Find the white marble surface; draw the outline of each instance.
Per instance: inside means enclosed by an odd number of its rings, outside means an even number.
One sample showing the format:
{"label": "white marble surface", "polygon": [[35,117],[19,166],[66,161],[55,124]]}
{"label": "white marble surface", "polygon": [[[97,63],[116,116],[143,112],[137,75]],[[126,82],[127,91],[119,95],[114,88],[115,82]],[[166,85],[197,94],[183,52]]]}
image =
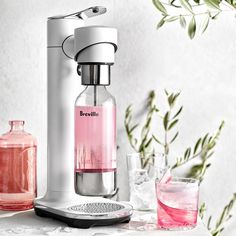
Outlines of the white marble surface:
{"label": "white marble surface", "polygon": [[161,231],[156,229],[156,212],[135,212],[129,224],[123,224],[106,227],[96,227],[88,229],[82,229],[70,228],[65,224],[61,222],[48,218],[43,218],[39,217],[34,214],[33,210],[29,211],[21,212],[8,212],[0,211],[0,235],[3,236],[21,235],[24,236],[32,235],[67,236],[94,236],[121,235],[119,236],[128,235],[143,236],[147,234],[147,232],[149,236],[180,236],[211,236],[207,230],[204,225],[200,221],[196,228],[192,230],[186,231]]}

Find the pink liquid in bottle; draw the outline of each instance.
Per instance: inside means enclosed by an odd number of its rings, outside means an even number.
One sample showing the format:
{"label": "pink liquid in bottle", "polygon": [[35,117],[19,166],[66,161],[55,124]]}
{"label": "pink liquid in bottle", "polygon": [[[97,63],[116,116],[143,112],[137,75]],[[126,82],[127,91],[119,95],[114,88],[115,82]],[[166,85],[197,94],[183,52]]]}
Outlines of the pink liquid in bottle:
{"label": "pink liquid in bottle", "polygon": [[36,196],[36,150],[36,141],[34,137],[24,131],[23,129],[24,121],[10,121],[11,128],[10,132],[5,134],[0,137],[0,210],[24,210],[28,209],[33,208],[33,201]]}
{"label": "pink liquid in bottle", "polygon": [[75,111],[75,172],[91,173],[108,172],[116,170],[116,110],[114,106],[76,106]]}

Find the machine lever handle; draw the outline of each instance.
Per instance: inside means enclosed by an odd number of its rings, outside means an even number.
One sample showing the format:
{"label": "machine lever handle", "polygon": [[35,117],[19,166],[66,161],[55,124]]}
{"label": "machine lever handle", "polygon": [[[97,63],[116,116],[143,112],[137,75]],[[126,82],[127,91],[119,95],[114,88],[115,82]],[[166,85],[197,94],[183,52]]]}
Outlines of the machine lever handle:
{"label": "machine lever handle", "polygon": [[91,7],[78,12],[66,15],[60,15],[49,17],[49,19],[60,19],[73,18],[77,18],[85,20],[85,19],[96,16],[106,13],[106,8],[102,6],[93,6],[95,7]]}

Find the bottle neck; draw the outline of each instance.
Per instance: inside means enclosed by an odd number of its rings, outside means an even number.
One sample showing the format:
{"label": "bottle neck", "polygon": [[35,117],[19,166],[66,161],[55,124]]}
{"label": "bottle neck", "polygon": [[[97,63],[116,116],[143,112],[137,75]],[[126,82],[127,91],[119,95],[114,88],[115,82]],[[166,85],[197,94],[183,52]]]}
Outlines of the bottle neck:
{"label": "bottle neck", "polygon": [[88,85],[86,86],[84,91],[85,91],[90,94],[93,94],[95,90],[100,93],[107,92],[107,90],[106,86],[102,85],[98,86],[99,85],[90,85],[88,86]]}
{"label": "bottle neck", "polygon": [[84,92],[90,96],[92,98],[93,102],[92,101],[93,106],[97,106],[100,102],[100,98],[103,97],[103,96],[108,94],[106,87],[107,86],[88,85],[90,86],[86,86],[86,88]]}
{"label": "bottle neck", "polygon": [[12,120],[14,121],[9,121],[9,124],[11,128],[10,127],[10,132],[20,132],[24,131],[24,124],[25,122],[21,120]]}
{"label": "bottle neck", "polygon": [[82,85],[103,85],[105,86],[110,85],[110,77],[111,71],[110,69],[111,65],[103,64],[102,65],[98,64],[93,64],[95,65],[81,65],[81,69]]}

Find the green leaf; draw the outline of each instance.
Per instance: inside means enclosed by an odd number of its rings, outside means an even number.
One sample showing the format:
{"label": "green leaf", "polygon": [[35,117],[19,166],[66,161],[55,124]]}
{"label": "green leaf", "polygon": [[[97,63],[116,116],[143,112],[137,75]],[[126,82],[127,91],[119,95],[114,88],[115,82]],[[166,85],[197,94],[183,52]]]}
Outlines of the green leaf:
{"label": "green leaf", "polygon": [[211,15],[213,14],[209,12],[209,14],[212,20],[216,20],[218,17],[218,15],[222,12],[220,11],[214,15]]}
{"label": "green leaf", "polygon": [[163,122],[164,128],[166,131],[168,126],[169,120],[169,112],[166,112],[165,117],[164,115]]}
{"label": "green leaf", "polygon": [[181,17],[177,16],[173,16],[165,18],[164,22],[165,21],[166,22],[172,22],[177,20]]}
{"label": "green leaf", "polygon": [[205,32],[209,24],[210,16],[208,13],[206,17],[203,21],[202,24],[202,34]]}
{"label": "green leaf", "polygon": [[181,93],[175,93],[177,94],[171,93],[168,97],[168,103],[171,109],[174,105],[176,100],[180,94]]}
{"label": "green leaf", "polygon": [[162,3],[158,0],[154,0],[152,1],[156,8],[160,11],[165,15],[167,15],[167,12],[165,8]]}
{"label": "green leaf", "polygon": [[195,145],[194,150],[194,155],[196,153],[200,144],[202,139],[200,137]]}
{"label": "green leaf", "polygon": [[168,96],[168,102],[169,106],[172,106],[173,102],[173,100],[174,94],[172,92],[170,96]]}
{"label": "green leaf", "polygon": [[219,5],[221,3],[217,0],[204,0],[205,3],[208,7],[222,11],[221,10]]}
{"label": "green leaf", "polygon": [[154,90],[151,90],[148,96],[148,100],[149,99],[151,100],[155,98],[156,94]]}
{"label": "green leaf", "polygon": [[220,125],[218,129],[218,130],[217,134],[218,133],[217,135],[219,135],[225,124],[225,121],[223,120]]}
{"label": "green leaf", "polygon": [[145,148],[148,148],[152,141],[152,136],[145,145]]}
{"label": "green leaf", "polygon": [[202,148],[205,146],[207,139],[209,135],[209,133],[208,133],[203,137],[202,142],[202,146],[201,144]]}
{"label": "green leaf", "polygon": [[167,97],[168,95],[169,97],[169,92],[165,89],[164,91]]}
{"label": "green leaf", "polygon": [[164,16],[158,23],[156,27],[157,30],[163,26],[164,25],[166,16]]}
{"label": "green leaf", "polygon": [[159,144],[162,145],[161,141],[159,141],[159,139],[154,135],[152,135],[153,139]]}
{"label": "green leaf", "polygon": [[179,8],[181,6],[178,6],[174,4],[176,0],[169,0],[169,4],[175,7]]}
{"label": "green leaf", "polygon": [[205,202],[201,204],[199,210],[199,215],[202,220],[203,220],[205,212],[206,212],[206,206]]}
{"label": "green leaf", "polygon": [[209,168],[211,165],[211,163],[208,163],[206,166],[206,168]]}
{"label": "green leaf", "polygon": [[185,16],[180,15],[180,19],[179,17],[181,27],[184,28],[186,28],[186,21],[184,17]]}
{"label": "green leaf", "polygon": [[194,16],[193,16],[189,24],[188,29],[188,34],[191,39],[193,39],[195,35],[196,31],[196,21]]}
{"label": "green leaf", "polygon": [[144,168],[146,168],[149,163],[150,165],[150,159],[152,158],[144,158],[144,162],[142,166]]}
{"label": "green leaf", "polygon": [[171,138],[170,144],[173,143],[178,136],[179,134],[179,132],[177,132],[172,139]]}
{"label": "green leaf", "polygon": [[179,97],[180,93],[175,93],[177,94],[173,94],[172,103],[172,107],[175,103],[177,98]]}
{"label": "green leaf", "polygon": [[187,10],[191,13],[193,14],[192,7],[189,3],[188,0],[180,0],[181,5]]}
{"label": "green leaf", "polygon": [[212,216],[211,215],[208,219],[207,224],[207,228],[210,232],[211,228],[210,226],[211,224]]}
{"label": "green leaf", "polygon": [[214,154],[214,151],[210,152],[207,156],[207,160],[208,159]]}
{"label": "green leaf", "polygon": [[133,126],[129,131],[129,133],[131,133],[140,125],[137,124]]}
{"label": "green leaf", "polygon": [[126,120],[127,119],[131,112],[132,106],[132,104],[131,104],[126,108],[125,115]]}
{"label": "green leaf", "polygon": [[180,120],[177,119],[173,121],[172,121],[169,126],[168,129],[168,131],[172,129],[178,122]]}
{"label": "green leaf", "polygon": [[184,154],[184,159],[186,160],[190,157],[191,153],[191,148],[187,148],[187,149]]}
{"label": "green leaf", "polygon": [[180,108],[174,116],[173,119],[177,117],[182,111],[183,110],[183,106],[180,107]]}
{"label": "green leaf", "polygon": [[194,165],[191,169],[189,175],[188,173],[187,177],[192,178],[197,178],[197,177],[201,172],[202,165]]}

